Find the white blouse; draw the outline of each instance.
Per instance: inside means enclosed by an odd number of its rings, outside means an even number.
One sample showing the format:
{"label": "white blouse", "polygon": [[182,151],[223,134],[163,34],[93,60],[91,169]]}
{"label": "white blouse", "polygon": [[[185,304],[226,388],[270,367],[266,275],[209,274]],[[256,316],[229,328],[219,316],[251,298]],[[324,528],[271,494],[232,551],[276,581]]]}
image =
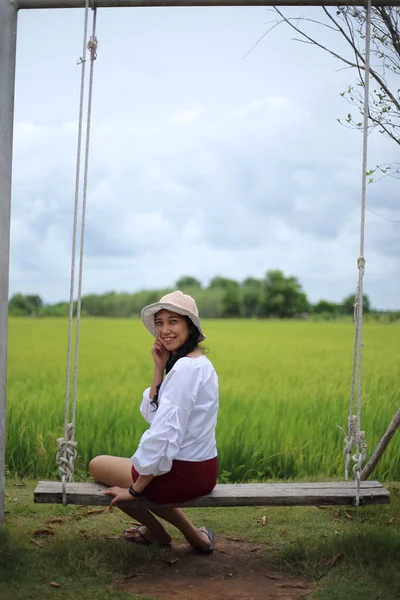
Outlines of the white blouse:
{"label": "white blouse", "polygon": [[215,434],[219,401],[218,378],[212,363],[204,355],[196,358],[184,357],[178,360],[162,382],[159,393],[159,405],[156,411],[152,405],[149,397],[150,387],[144,391],[140,410],[150,427],[142,436],[137,450],[130,460],[139,474],[156,476],[169,472],[174,459],[198,462],[214,458],[217,454]]}

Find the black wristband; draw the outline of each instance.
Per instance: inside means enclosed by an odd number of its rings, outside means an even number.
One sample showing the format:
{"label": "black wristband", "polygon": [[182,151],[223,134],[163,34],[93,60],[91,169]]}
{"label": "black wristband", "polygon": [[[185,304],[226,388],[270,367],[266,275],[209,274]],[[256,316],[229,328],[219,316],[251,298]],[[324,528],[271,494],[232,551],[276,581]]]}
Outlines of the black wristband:
{"label": "black wristband", "polygon": [[139,492],[133,489],[133,487],[132,485],[129,489],[129,492],[131,496],[136,497],[140,497],[142,496],[142,492]]}

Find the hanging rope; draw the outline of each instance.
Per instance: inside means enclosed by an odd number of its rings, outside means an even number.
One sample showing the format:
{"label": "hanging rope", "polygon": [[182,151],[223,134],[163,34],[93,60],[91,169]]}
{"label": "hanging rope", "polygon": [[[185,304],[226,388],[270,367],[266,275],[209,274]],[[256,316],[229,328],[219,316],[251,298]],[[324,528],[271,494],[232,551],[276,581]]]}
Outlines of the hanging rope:
{"label": "hanging rope", "polygon": [[[360,487],[362,464],[366,455],[365,432],[361,431],[362,370],[363,346],[363,282],[365,267],[364,247],[366,198],[368,134],[369,102],[370,62],[371,18],[371,0],[368,0],[366,11],[365,56],[364,103],[362,170],[361,205],[360,244],[360,250],[357,262],[358,270],[358,281],[355,294],[354,313],[355,327],[352,370],[348,423],[348,432],[345,441],[345,447],[344,451],[346,456],[345,477],[347,481],[352,459],[354,463],[353,470],[354,478],[357,486],[355,504],[359,507],[360,499]],[[354,416],[355,394],[357,393],[357,412]]]}
{"label": "hanging rope", "polygon": [[[72,481],[77,453],[76,447],[75,434],[79,354],[81,306],[83,271],[84,239],[85,233],[86,207],[90,138],[94,62],[97,57],[96,21],[97,11],[93,6],[93,18],[92,35],[87,43],[88,33],[89,0],[86,0],[84,21],[83,48],[82,55],[77,63],[81,65],[81,78],[76,168],[75,191],[73,225],[69,309],[68,335],[66,367],[65,401],[64,414],[64,437],[57,440],[59,450],[56,459],[61,477],[63,500],[63,504],[66,505],[66,483]],[[84,96],[85,90],[86,55],[87,48],[90,53],[90,63],[89,86],[86,128],[84,174],[81,225],[77,305],[75,341],[73,391],[72,396],[72,412],[70,420],[70,386],[73,318],[75,283],[76,253],[79,207],[80,169],[81,163],[83,119]]]}

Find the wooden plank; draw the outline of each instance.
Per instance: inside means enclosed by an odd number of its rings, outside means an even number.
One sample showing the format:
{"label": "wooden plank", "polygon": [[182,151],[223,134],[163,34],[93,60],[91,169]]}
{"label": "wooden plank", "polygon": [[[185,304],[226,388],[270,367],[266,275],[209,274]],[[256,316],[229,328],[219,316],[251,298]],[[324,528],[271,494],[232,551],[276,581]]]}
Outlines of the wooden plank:
{"label": "wooden plank", "polygon": [[[196,507],[269,506],[343,505],[352,505],[355,497],[355,482],[317,482],[315,483],[223,484],[218,485],[209,495],[200,497],[185,503],[162,505],[165,506]],[[105,506],[109,505],[111,498],[103,493],[108,487],[95,483],[68,483],[67,488],[67,500],[68,504],[97,505]],[[377,504],[390,503],[390,493],[378,482],[374,481],[361,483],[361,490],[362,504]],[[62,503],[61,482],[40,481],[37,486],[34,495],[34,501],[38,503]],[[150,508],[156,505],[144,499],[134,499],[133,504],[139,508]]]}

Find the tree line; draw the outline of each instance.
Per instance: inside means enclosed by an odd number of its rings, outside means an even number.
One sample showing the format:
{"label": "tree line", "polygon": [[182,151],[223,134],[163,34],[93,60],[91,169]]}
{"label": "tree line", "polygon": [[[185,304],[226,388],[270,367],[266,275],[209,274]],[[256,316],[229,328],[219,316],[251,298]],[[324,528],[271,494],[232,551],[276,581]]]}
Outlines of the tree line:
{"label": "tree line", "polygon": [[[285,276],[281,270],[269,270],[262,279],[247,277],[241,282],[220,276],[215,276],[205,288],[196,277],[188,275],[182,276],[172,288],[159,290],[141,291],[134,293],[120,292],[109,292],[101,294],[89,294],[82,297],[82,312],[83,316],[104,317],[138,317],[143,306],[158,301],[160,297],[173,289],[178,289],[195,296],[202,318],[306,318],[310,316],[323,319],[331,319],[354,314],[354,294],[350,294],[339,304],[323,299],[312,305],[297,278],[292,276]],[[39,295],[24,295],[18,292],[9,299],[9,315],[14,316],[69,316],[69,302],[61,302],[54,304],[45,304]],[[364,294],[364,313],[380,314],[371,307],[368,296]],[[385,314],[389,320],[400,319],[400,310]]]}

